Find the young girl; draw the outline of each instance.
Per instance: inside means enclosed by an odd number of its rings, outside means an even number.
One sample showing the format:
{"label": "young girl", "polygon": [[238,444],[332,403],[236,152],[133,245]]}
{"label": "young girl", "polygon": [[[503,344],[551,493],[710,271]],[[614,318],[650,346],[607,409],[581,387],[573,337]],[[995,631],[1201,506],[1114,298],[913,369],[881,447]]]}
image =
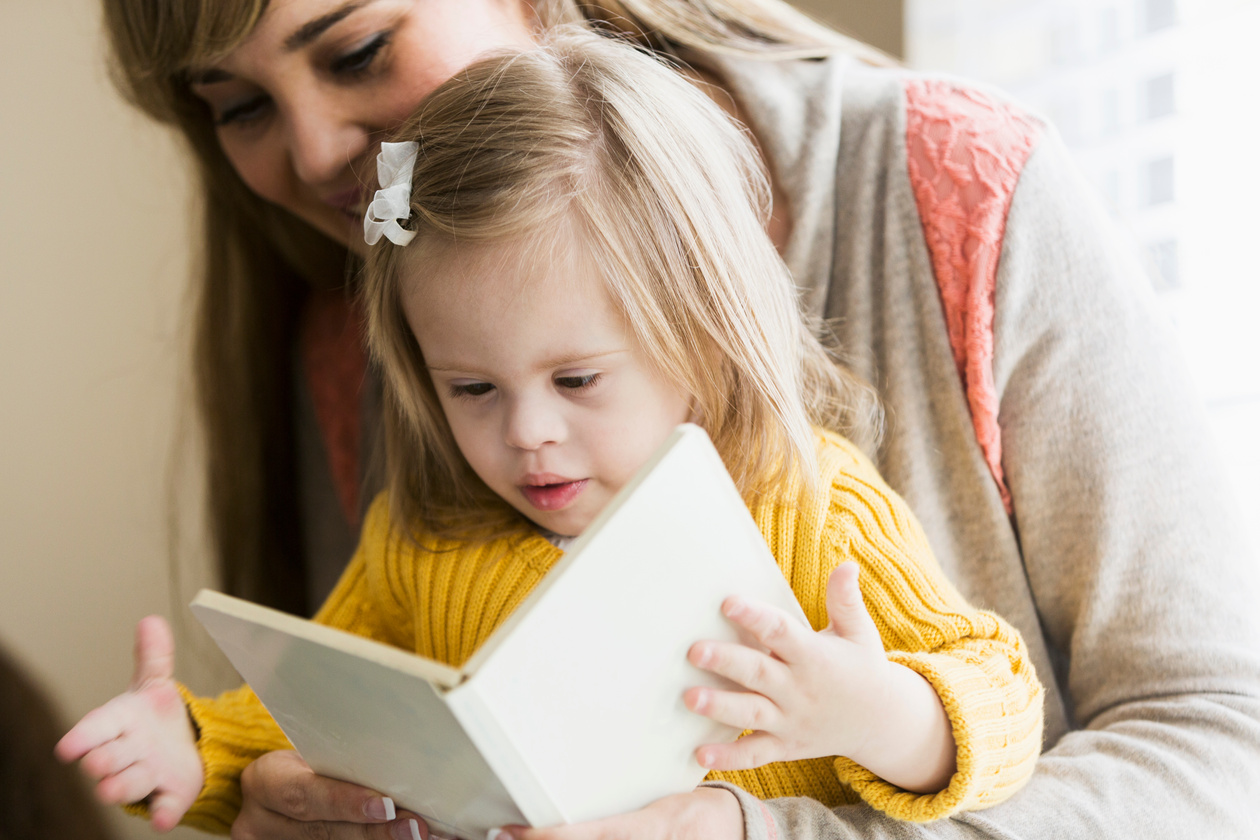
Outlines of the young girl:
{"label": "young girl", "polygon": [[[732,744],[702,746],[696,754],[711,776],[763,797],[809,796],[831,806],[860,799],[901,819],[928,820],[1002,801],[1028,779],[1040,747],[1042,693],[1017,633],[995,616],[970,607],[941,575],[916,521],[850,439],[871,441],[875,417],[863,387],[835,363],[801,320],[790,278],[763,228],[769,204],[765,175],[747,138],[692,83],[627,45],[577,32],[554,36],[545,47],[480,61],[438,89],[380,154],[378,191],[364,222],[370,253],[363,282],[371,344],[387,376],[389,489],[369,511],[357,554],[317,619],[457,666],[475,651],[680,421],[697,421],[712,438],[817,633],[801,629],[767,606],[731,598],[723,611],[772,652],[699,640],[689,653],[692,664],[730,678],[746,691],[692,690],[684,697],[689,709],[753,733]],[[226,829],[239,807],[240,770],[261,753],[288,745],[247,687],[212,700],[191,697],[170,680],[169,645],[155,624],[143,623],[133,690],[90,714],[61,741],[60,756],[82,762],[107,801],[147,801],[155,827],[187,822]],[[707,787],[685,796],[729,817],[736,799]]]}

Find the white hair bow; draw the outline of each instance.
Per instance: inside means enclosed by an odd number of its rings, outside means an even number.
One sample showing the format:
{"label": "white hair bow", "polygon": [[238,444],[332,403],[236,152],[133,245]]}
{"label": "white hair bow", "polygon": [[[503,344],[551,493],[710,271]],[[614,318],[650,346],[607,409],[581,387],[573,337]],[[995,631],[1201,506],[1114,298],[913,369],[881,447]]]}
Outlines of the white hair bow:
{"label": "white hair bow", "polygon": [[410,217],[411,179],[418,151],[418,143],[414,142],[383,143],[377,159],[378,181],[381,186],[376,192],[373,200],[368,206],[364,219],[364,237],[367,245],[375,245],[383,235],[396,245],[406,246],[415,235],[415,231],[406,230],[398,223]]}

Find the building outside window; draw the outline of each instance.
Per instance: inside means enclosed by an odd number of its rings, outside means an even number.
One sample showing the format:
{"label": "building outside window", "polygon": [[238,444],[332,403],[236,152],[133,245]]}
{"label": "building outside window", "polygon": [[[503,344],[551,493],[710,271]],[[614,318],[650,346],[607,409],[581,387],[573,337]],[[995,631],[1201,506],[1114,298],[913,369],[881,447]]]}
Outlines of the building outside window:
{"label": "building outside window", "polygon": [[907,62],[920,69],[950,73],[1000,86],[1054,124],[1086,175],[1145,260],[1153,286],[1179,334],[1193,380],[1207,404],[1211,424],[1256,544],[1260,548],[1260,248],[1260,150],[1260,106],[1253,92],[1260,83],[1260,56],[1253,43],[1260,30],[1260,0],[905,0]]}

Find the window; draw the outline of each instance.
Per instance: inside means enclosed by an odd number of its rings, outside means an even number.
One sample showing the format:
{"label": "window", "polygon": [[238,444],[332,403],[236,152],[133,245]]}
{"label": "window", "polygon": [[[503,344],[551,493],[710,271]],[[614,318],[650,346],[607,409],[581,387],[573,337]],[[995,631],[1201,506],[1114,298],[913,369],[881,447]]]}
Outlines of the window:
{"label": "window", "polygon": [[1120,39],[1119,14],[1117,9],[1113,6],[1104,9],[1100,12],[1098,22],[1098,51],[1102,54],[1108,54],[1113,52],[1119,47]]}
{"label": "window", "polygon": [[1148,33],[1156,32],[1174,26],[1176,22],[1176,5],[1175,0],[1144,0],[1144,30]]}
{"label": "window", "polygon": [[1121,107],[1119,90],[1111,89],[1104,92],[1101,99],[1101,130],[1104,135],[1110,135],[1118,132],[1121,124],[1120,111]]}
{"label": "window", "polygon": [[1152,282],[1157,291],[1167,291],[1180,287],[1180,281],[1178,259],[1178,242],[1174,239],[1164,239],[1151,243],[1148,247],[1154,271]]}
{"label": "window", "polygon": [[1077,29],[1074,24],[1067,23],[1056,26],[1051,37],[1051,51],[1054,63],[1058,65],[1067,65],[1073,63],[1078,57],[1078,38]]}
{"label": "window", "polygon": [[1118,169],[1110,169],[1103,177],[1099,186],[1109,209],[1115,214],[1119,214],[1122,210],[1121,199],[1121,176]]}
{"label": "window", "polygon": [[1174,197],[1174,162],[1172,157],[1166,157],[1149,162],[1146,167],[1147,204],[1152,206],[1172,201]]}
{"label": "window", "polygon": [[1175,113],[1174,84],[1174,74],[1168,73],[1146,80],[1144,84],[1145,116],[1148,121],[1171,115]]}

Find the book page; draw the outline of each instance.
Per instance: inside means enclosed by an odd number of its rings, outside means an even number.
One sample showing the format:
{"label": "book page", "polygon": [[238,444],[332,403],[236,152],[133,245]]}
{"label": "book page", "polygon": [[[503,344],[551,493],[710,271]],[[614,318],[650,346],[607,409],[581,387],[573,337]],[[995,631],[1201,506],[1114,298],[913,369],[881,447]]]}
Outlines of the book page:
{"label": "book page", "polygon": [[[738,640],[734,627],[720,615],[720,604],[728,595],[741,594],[774,604],[806,620],[707,435],[694,427],[682,427],[655,468],[615,501],[543,583],[547,585],[516,612],[511,629],[482,660],[461,691],[472,690],[533,771],[532,784],[541,785],[565,821],[574,822],[632,810],[665,795],[690,789],[706,775],[692,754],[700,744],[733,740],[739,733],[685,709],[681,696],[687,687],[719,681],[687,663],[686,651],[698,639]],[[504,782],[513,791],[513,779],[505,775]],[[531,819],[528,803],[518,797]]]}
{"label": "book page", "polygon": [[397,805],[422,814],[438,833],[482,840],[490,828],[509,823],[523,823],[525,818],[448,708],[442,685],[429,683],[428,674],[437,673],[446,682],[460,682],[460,672],[391,647],[220,594],[202,591],[191,608],[306,761],[321,775],[353,781],[391,796]]}

